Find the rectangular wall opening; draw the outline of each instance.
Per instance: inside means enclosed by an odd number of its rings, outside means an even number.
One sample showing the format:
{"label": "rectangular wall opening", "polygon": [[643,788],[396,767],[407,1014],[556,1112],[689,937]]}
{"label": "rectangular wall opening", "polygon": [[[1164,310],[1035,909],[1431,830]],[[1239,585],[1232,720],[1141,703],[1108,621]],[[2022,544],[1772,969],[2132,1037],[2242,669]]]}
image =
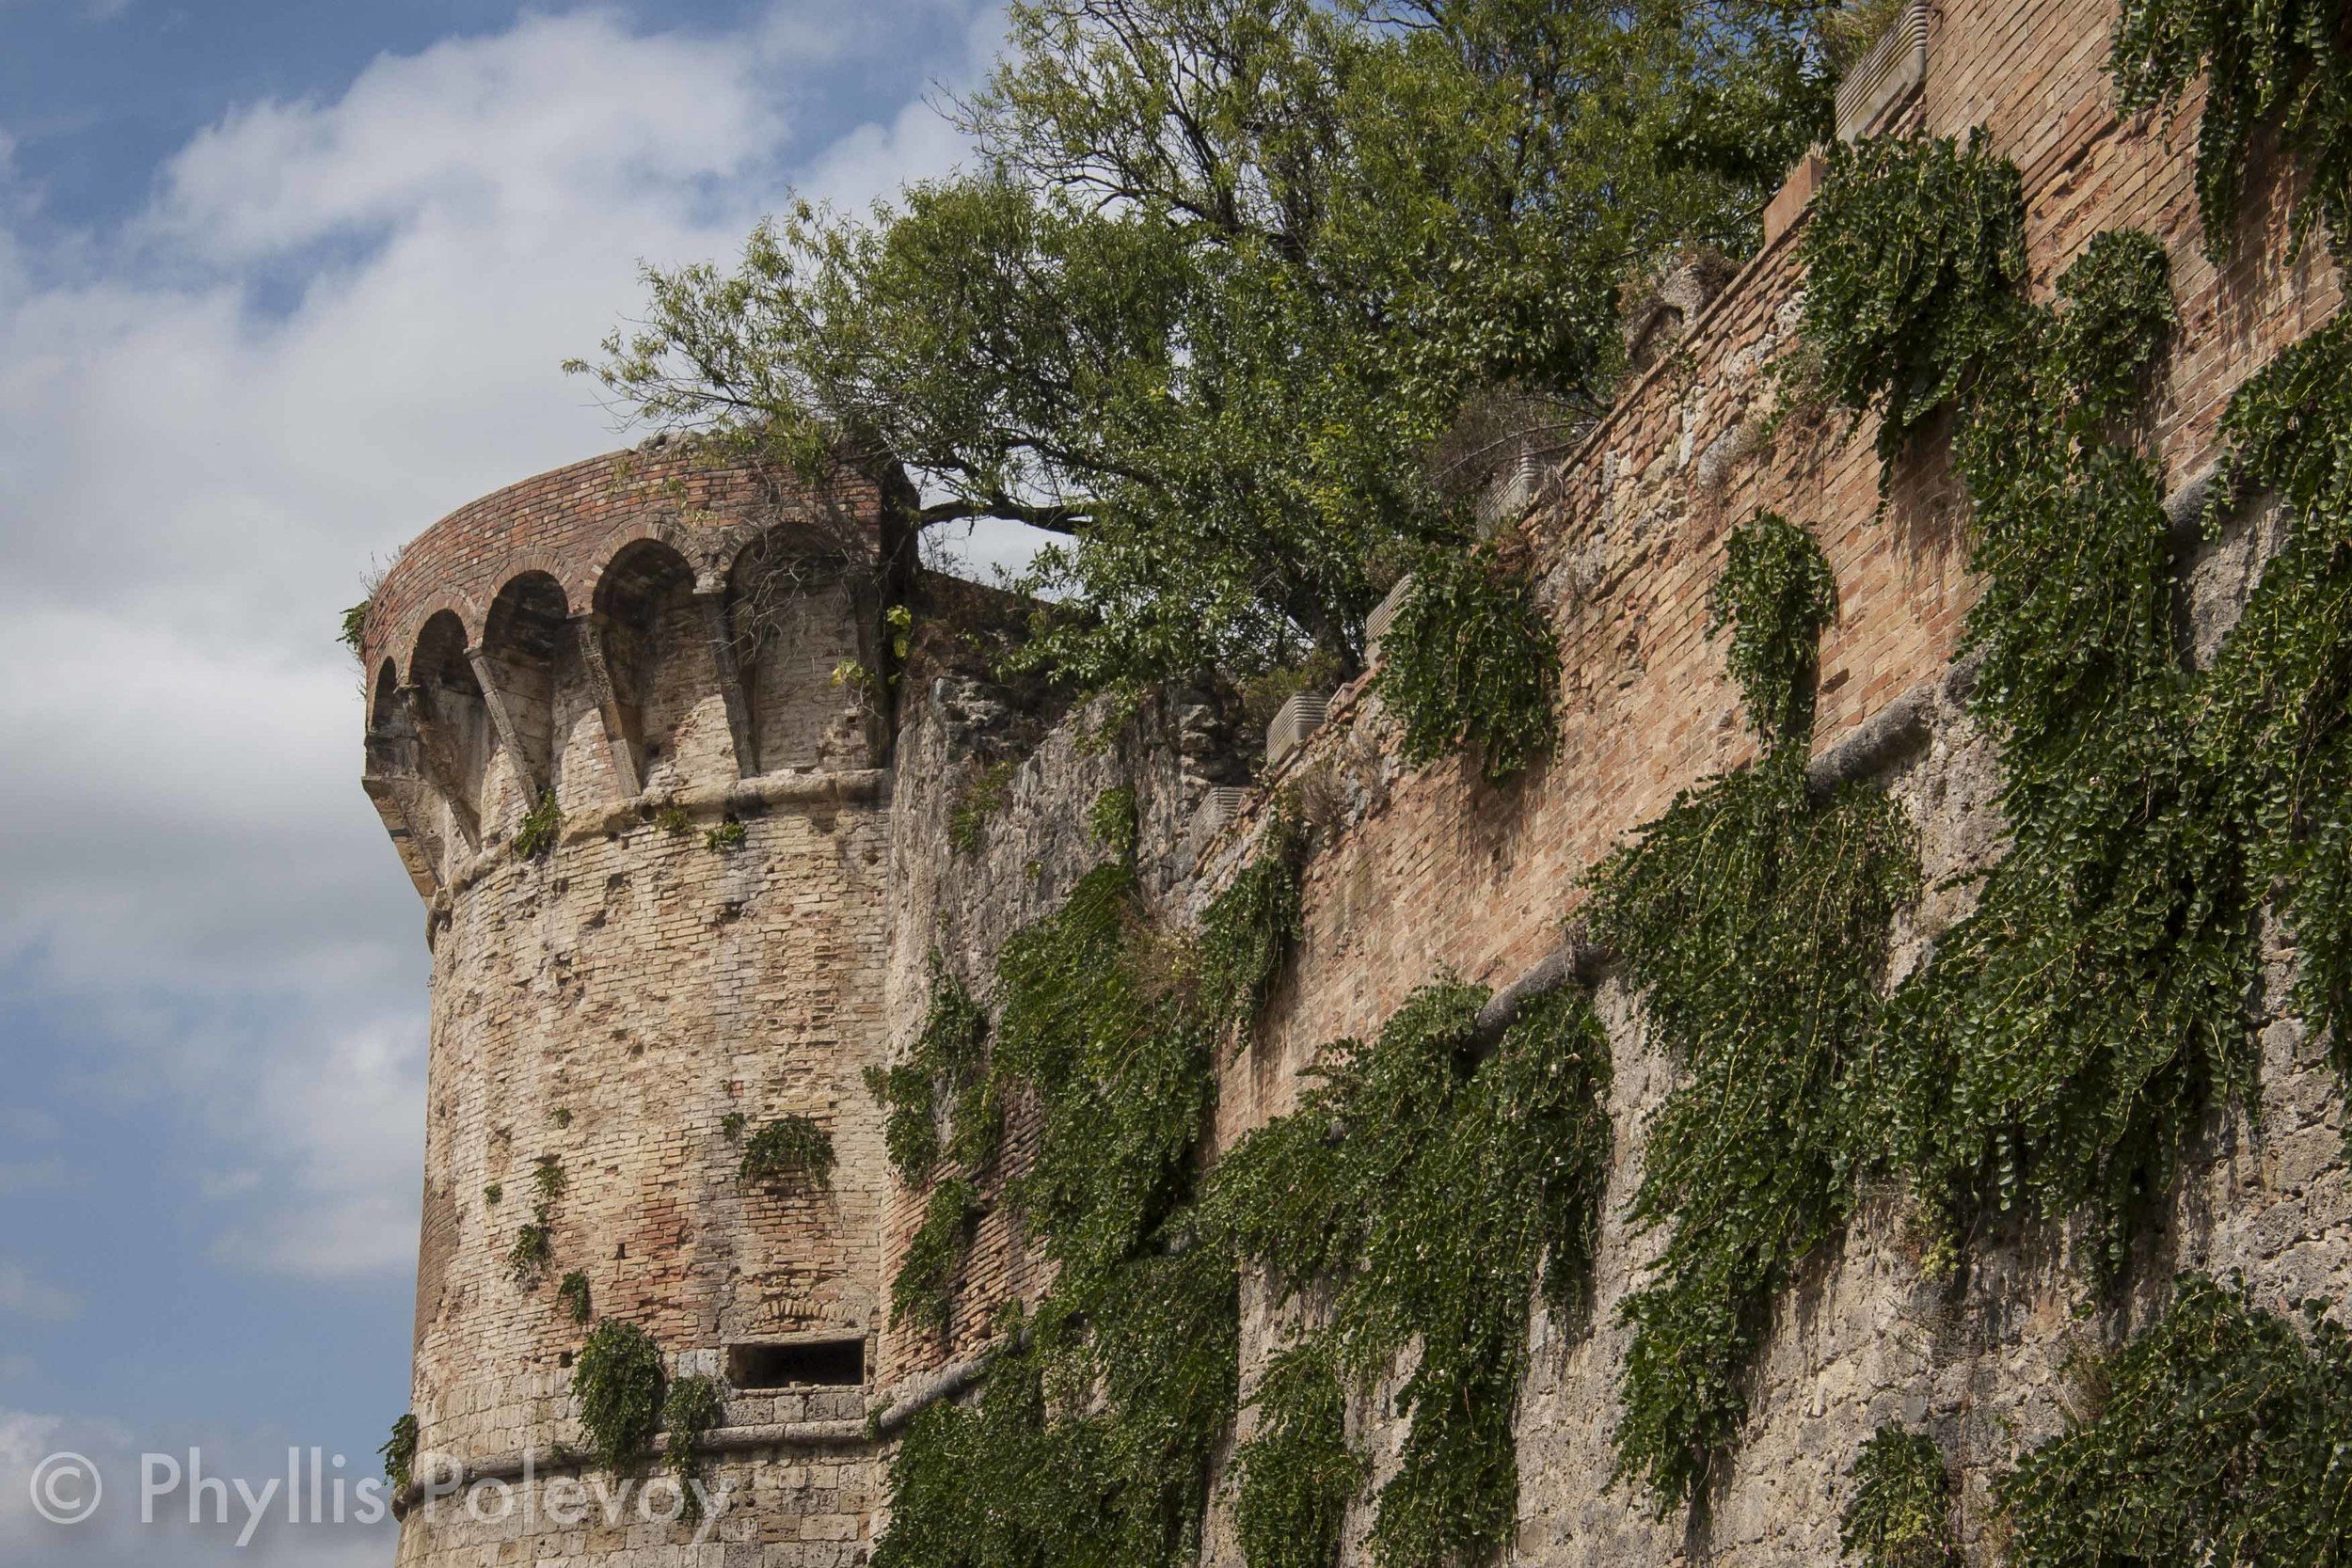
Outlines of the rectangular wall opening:
{"label": "rectangular wall opening", "polygon": [[859,1386],[865,1383],[865,1339],[861,1337],[773,1343],[737,1344],[726,1347],[726,1380],[737,1389],[752,1390],[804,1386]]}

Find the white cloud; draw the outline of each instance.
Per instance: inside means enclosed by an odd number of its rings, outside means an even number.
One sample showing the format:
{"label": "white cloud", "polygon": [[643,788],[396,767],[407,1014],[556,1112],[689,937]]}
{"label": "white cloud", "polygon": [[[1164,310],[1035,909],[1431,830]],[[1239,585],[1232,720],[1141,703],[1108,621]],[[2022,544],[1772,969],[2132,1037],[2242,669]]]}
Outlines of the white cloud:
{"label": "white cloud", "polygon": [[80,1302],[70,1292],[37,1277],[21,1265],[0,1260],[0,1314],[10,1314],[42,1321],[60,1322],[72,1319],[80,1311]]}
{"label": "white cloud", "polygon": [[239,105],[167,163],[151,207],[119,233],[73,236],[34,262],[8,221],[40,194],[11,186],[0,146],[0,669],[1,862],[9,867],[0,956],[41,1006],[104,1048],[72,1068],[92,1091],[146,1096],[180,1118],[197,1151],[190,1180],[218,1217],[215,1254],[251,1269],[324,1277],[394,1272],[412,1259],[422,1112],[424,966],[421,913],[359,789],[357,680],[332,633],[366,566],[471,496],[617,443],[588,388],[558,372],[638,302],[637,263],[728,257],[789,180],[851,207],[955,161],[958,139],[902,91],[873,125],[824,142],[793,118],[843,72],[899,71],[928,50],[935,73],[969,82],[999,25],[961,0],[849,8],[781,3],[744,36],[638,33],[613,12],[526,16],[507,31],[375,61],[340,97]]}

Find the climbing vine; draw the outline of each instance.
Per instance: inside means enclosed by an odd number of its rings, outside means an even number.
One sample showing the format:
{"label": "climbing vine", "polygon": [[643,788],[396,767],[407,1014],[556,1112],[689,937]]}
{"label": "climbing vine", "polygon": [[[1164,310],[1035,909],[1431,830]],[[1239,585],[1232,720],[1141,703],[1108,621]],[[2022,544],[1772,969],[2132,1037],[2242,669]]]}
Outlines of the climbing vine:
{"label": "climbing vine", "polygon": [[1432,551],[1415,566],[1405,596],[1382,642],[1377,689],[1403,724],[1402,752],[1416,767],[1465,749],[1476,756],[1488,782],[1498,784],[1549,754],[1557,739],[1558,649],[1523,562],[1507,558],[1502,546],[1482,546],[1463,552]]}
{"label": "climbing vine", "polygon": [[1841,1558],[1858,1560],[1865,1568],[1960,1568],[1961,1558],[1951,1531],[1951,1481],[1941,1453],[1931,1437],[1890,1424],[1882,1426],[1865,1445],[1854,1465],[1855,1493],[1840,1518]]}
{"label": "climbing vine", "polygon": [[[864,1077],[868,1091],[884,1111],[885,1153],[901,1180],[913,1187],[928,1181],[944,1151],[970,1171],[992,1159],[1001,1132],[1001,1117],[983,1055],[989,1026],[987,1014],[935,954],[931,958],[930,997],[922,1028],[903,1061],[887,1069],[868,1067]],[[949,1107],[949,1134],[943,1144],[938,1117],[943,1098]]]}
{"label": "climbing vine", "polygon": [[567,1178],[558,1155],[535,1156],[532,1180],[536,1196],[532,1219],[519,1227],[506,1259],[510,1277],[524,1290],[535,1290],[541,1283],[553,1257],[552,1240],[555,1205],[566,1189]]}
{"label": "climbing vine", "polygon": [[1979,131],[1963,147],[1953,139],[1875,138],[1831,147],[1829,170],[1804,233],[1802,256],[1807,270],[1803,329],[1805,341],[1819,356],[1822,390],[1854,415],[1876,414],[1883,482],[1929,418],[1956,395],[1994,346],[2008,342],[2026,268],[2022,187],[2015,166],[1990,152]]}
{"label": "climbing vine", "polygon": [[1906,819],[1880,790],[1853,784],[1819,798],[1805,784],[1817,638],[1835,610],[1829,569],[1808,533],[1766,514],[1734,532],[1714,598],[1712,629],[1732,628],[1730,663],[1767,752],[1758,762],[1687,794],[1591,875],[1590,933],[1618,952],[1628,981],[1644,994],[1647,1032],[1689,1074],[1649,1119],[1632,1222],[1669,1234],[1647,1280],[1619,1307],[1632,1331],[1615,1438],[1618,1476],[1645,1481],[1662,1510],[1695,1496],[1747,1414],[1742,1377],[1766,1328],[1771,1302],[1799,1263],[1846,1218],[1860,1136],[1854,1093],[1870,1055],[1893,914],[1916,893],[1915,849]]}
{"label": "climbing vine", "polygon": [[574,1369],[573,1386],[580,1419],[598,1462],[609,1471],[618,1474],[631,1471],[660,1425],[665,1381],[661,1352],[643,1328],[622,1320],[608,1318],[600,1321],[588,1336]]}
{"label": "climbing vine", "polygon": [[[2172,637],[2172,565],[2159,478],[2146,452],[2137,408],[2174,325],[2162,247],[2144,234],[2102,234],[2061,277],[2053,308],[1996,298],[2011,273],[1987,261],[1969,290],[1976,322],[1938,346],[1937,385],[1961,388],[1954,451],[1976,510],[1972,565],[1985,583],[1963,639],[1980,660],[1970,705],[1999,740],[2011,851],[1984,879],[1977,911],[1940,939],[1934,961],[1892,999],[1870,1097],[1887,1153],[1933,1217],[1932,1263],[1947,1267],[1976,1216],[2024,1210],[2092,1212],[2102,1268],[2121,1266],[2137,1214],[2169,1183],[2179,1148],[2217,1095],[2245,1097],[2255,1067],[2241,1008],[2253,975],[2256,888],[2223,777],[2198,755],[2198,684]],[[1884,182],[1902,198],[1963,204],[1974,198],[1899,173],[1945,155],[1926,144],[1888,147],[1844,166],[1832,179]],[[1832,206],[1832,225],[1884,210],[1884,194]]]}
{"label": "climbing vine", "polygon": [[1251,1402],[1262,1413],[1256,1433],[1236,1450],[1236,1468],[1243,1480],[1235,1493],[1233,1523],[1248,1568],[1327,1568],[1337,1560],[1346,1510],[1363,1488],[1371,1466],[1347,1444],[1345,1433],[1345,1386],[1327,1345],[1316,1344],[1278,1353],[1262,1372]]}
{"label": "climbing vine", "polygon": [[962,1178],[947,1178],[935,1184],[926,1203],[924,1221],[910,1240],[891,1289],[891,1325],[894,1330],[903,1325],[932,1336],[946,1335],[949,1323],[956,1275],[967,1252],[979,1200],[971,1183]]}
{"label": "climbing vine", "polygon": [[2309,1343],[2288,1319],[2256,1309],[2245,1289],[2191,1274],[2177,1281],[2175,1303],[2153,1326],[2090,1370],[2090,1414],[2070,1420],[2064,1433],[2028,1453],[1996,1489],[2012,1525],[2009,1560],[2017,1568],[2063,1568],[2112,1562],[2271,1563],[2339,1568],[2352,1560],[2352,1334],[2321,1315],[2325,1302],[2309,1302]]}
{"label": "climbing vine", "polygon": [[1200,955],[1202,1005],[1207,1016],[1223,1028],[1243,1025],[1256,1015],[1298,938],[1303,934],[1299,863],[1305,852],[1305,835],[1295,813],[1279,811],[1264,835],[1257,855],[1203,911],[1200,922]]}
{"label": "climbing vine", "polygon": [[[1005,1186],[1008,1198],[1056,1269],[1054,1285],[1031,1313],[999,1323],[998,1350],[977,1405],[934,1404],[911,1420],[892,1471],[892,1527],[875,1553],[878,1568],[985,1568],[1107,1562],[1176,1565],[1197,1556],[1212,1451],[1232,1411],[1237,1372],[1238,1290],[1231,1254],[1202,1242],[1195,1215],[1196,1154],[1214,1101],[1214,1036],[1199,1006],[1199,964],[1190,942],[1154,928],[1131,867],[1123,857],[1083,877],[1062,908],[1010,939],[999,954],[994,986],[1001,1011],[986,1071],[993,1096],[1025,1096],[1037,1111],[1035,1157]],[[894,1284],[894,1300],[927,1306],[941,1249],[925,1243]],[[948,1181],[932,1197],[942,1219],[963,1201]]]}
{"label": "climbing vine", "polygon": [[798,1114],[787,1114],[770,1119],[750,1133],[744,1144],[738,1172],[743,1180],[783,1190],[803,1185],[829,1191],[837,1158],[830,1133],[810,1117]]}
{"label": "climbing vine", "polygon": [[1331,1293],[1327,1320],[1258,1385],[1261,1437],[1243,1449],[1237,1508],[1261,1544],[1251,1568],[1306,1560],[1299,1553],[1336,1541],[1337,1519],[1361,1477],[1340,1431],[1337,1379],[1369,1388],[1412,1346],[1418,1350],[1395,1403],[1408,1420],[1398,1473],[1379,1491],[1371,1544],[1377,1561],[1400,1568],[1490,1557],[1508,1537],[1516,1518],[1518,1481],[1513,1429],[1527,1356],[1529,1311],[1538,1295],[1558,1314],[1575,1310],[1582,1293],[1609,1159],[1607,1040],[1581,993],[1562,990],[1530,1000],[1483,1061],[1475,1024],[1488,994],[1481,988],[1441,983],[1414,993],[1371,1045],[1345,1040],[1327,1051],[1297,1110],[1254,1132],[1216,1166],[1207,1209],[1215,1228],[1292,1296],[1325,1288]]}
{"label": "climbing vine", "polygon": [[2352,249],[2352,88],[2342,49],[2342,9],[2329,0],[2122,0],[2109,62],[2123,112],[2173,108],[2201,74],[2205,81],[2197,163],[2197,183],[2208,248],[2225,256],[2231,250],[2245,166],[2257,130],[2276,123],[2281,150],[2296,159],[2309,176],[2316,214],[2298,206],[2292,222],[2297,242],[2307,236],[2315,218],[2324,225],[2339,256]]}
{"label": "climbing vine", "polygon": [[662,1460],[676,1483],[683,1507],[682,1519],[691,1526],[703,1518],[703,1499],[695,1485],[704,1477],[699,1446],[707,1433],[724,1422],[723,1391],[716,1380],[700,1374],[682,1377],[672,1382],[662,1402],[660,1422],[664,1434]]}
{"label": "climbing vine", "polygon": [[559,1283],[557,1296],[572,1322],[579,1324],[586,1324],[593,1316],[589,1283],[583,1271],[572,1271],[565,1274]]}
{"label": "climbing vine", "polygon": [[2233,398],[2223,423],[2234,448],[2212,497],[2213,517],[2234,509],[2256,488],[2277,493],[2289,529],[2206,680],[2195,732],[2205,761],[2228,771],[2232,804],[2250,835],[2254,880],[2280,888],[2280,908],[2296,934],[2299,965],[2295,1004],[2314,1028],[2328,1031],[2340,1074],[2352,1085],[2352,456],[2342,436],[2352,426],[2352,317],[2340,317],[2251,378]]}

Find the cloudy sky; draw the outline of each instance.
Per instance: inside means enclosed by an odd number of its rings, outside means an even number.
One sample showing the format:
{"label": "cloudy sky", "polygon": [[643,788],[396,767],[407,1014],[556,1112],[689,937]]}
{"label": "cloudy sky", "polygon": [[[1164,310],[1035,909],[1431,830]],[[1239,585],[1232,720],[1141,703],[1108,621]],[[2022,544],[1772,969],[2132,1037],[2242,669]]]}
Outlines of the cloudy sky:
{"label": "cloudy sky", "polygon": [[[502,0],[0,0],[0,1563],[390,1562],[387,1532],[270,1533],[238,1552],[230,1530],[135,1528],[137,1453],[192,1446],[261,1483],[291,1444],[318,1445],[361,1474],[405,1400],[422,1116],[423,913],[360,790],[358,677],[333,635],[368,566],[457,503],[520,477],[621,443],[588,386],[558,372],[633,308],[637,262],[726,257],[788,187],[855,205],[961,155],[926,97],[970,84],[994,49],[998,21],[983,0],[683,0],[519,8]],[[110,1493],[94,1523],[64,1533],[31,1515],[27,1472],[59,1447],[98,1460]]]}

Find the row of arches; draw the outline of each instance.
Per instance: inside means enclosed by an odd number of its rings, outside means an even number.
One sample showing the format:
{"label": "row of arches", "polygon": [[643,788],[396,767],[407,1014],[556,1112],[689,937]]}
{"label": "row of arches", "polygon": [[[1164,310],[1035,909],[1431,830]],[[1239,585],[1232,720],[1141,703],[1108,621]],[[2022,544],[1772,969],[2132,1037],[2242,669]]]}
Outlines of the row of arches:
{"label": "row of arches", "polygon": [[722,584],[707,586],[679,548],[659,538],[630,541],[598,573],[590,605],[575,608],[556,576],[537,567],[517,571],[492,597],[474,641],[458,610],[443,606],[427,615],[405,649],[383,651],[371,680],[366,751],[371,788],[410,818],[427,817],[425,856],[439,861],[459,844],[470,849],[552,788],[564,809],[627,800],[649,788],[707,784],[792,768],[871,766],[880,738],[853,690],[834,681],[844,659],[871,665],[878,608],[872,584],[841,561],[773,530],[739,552]]}

